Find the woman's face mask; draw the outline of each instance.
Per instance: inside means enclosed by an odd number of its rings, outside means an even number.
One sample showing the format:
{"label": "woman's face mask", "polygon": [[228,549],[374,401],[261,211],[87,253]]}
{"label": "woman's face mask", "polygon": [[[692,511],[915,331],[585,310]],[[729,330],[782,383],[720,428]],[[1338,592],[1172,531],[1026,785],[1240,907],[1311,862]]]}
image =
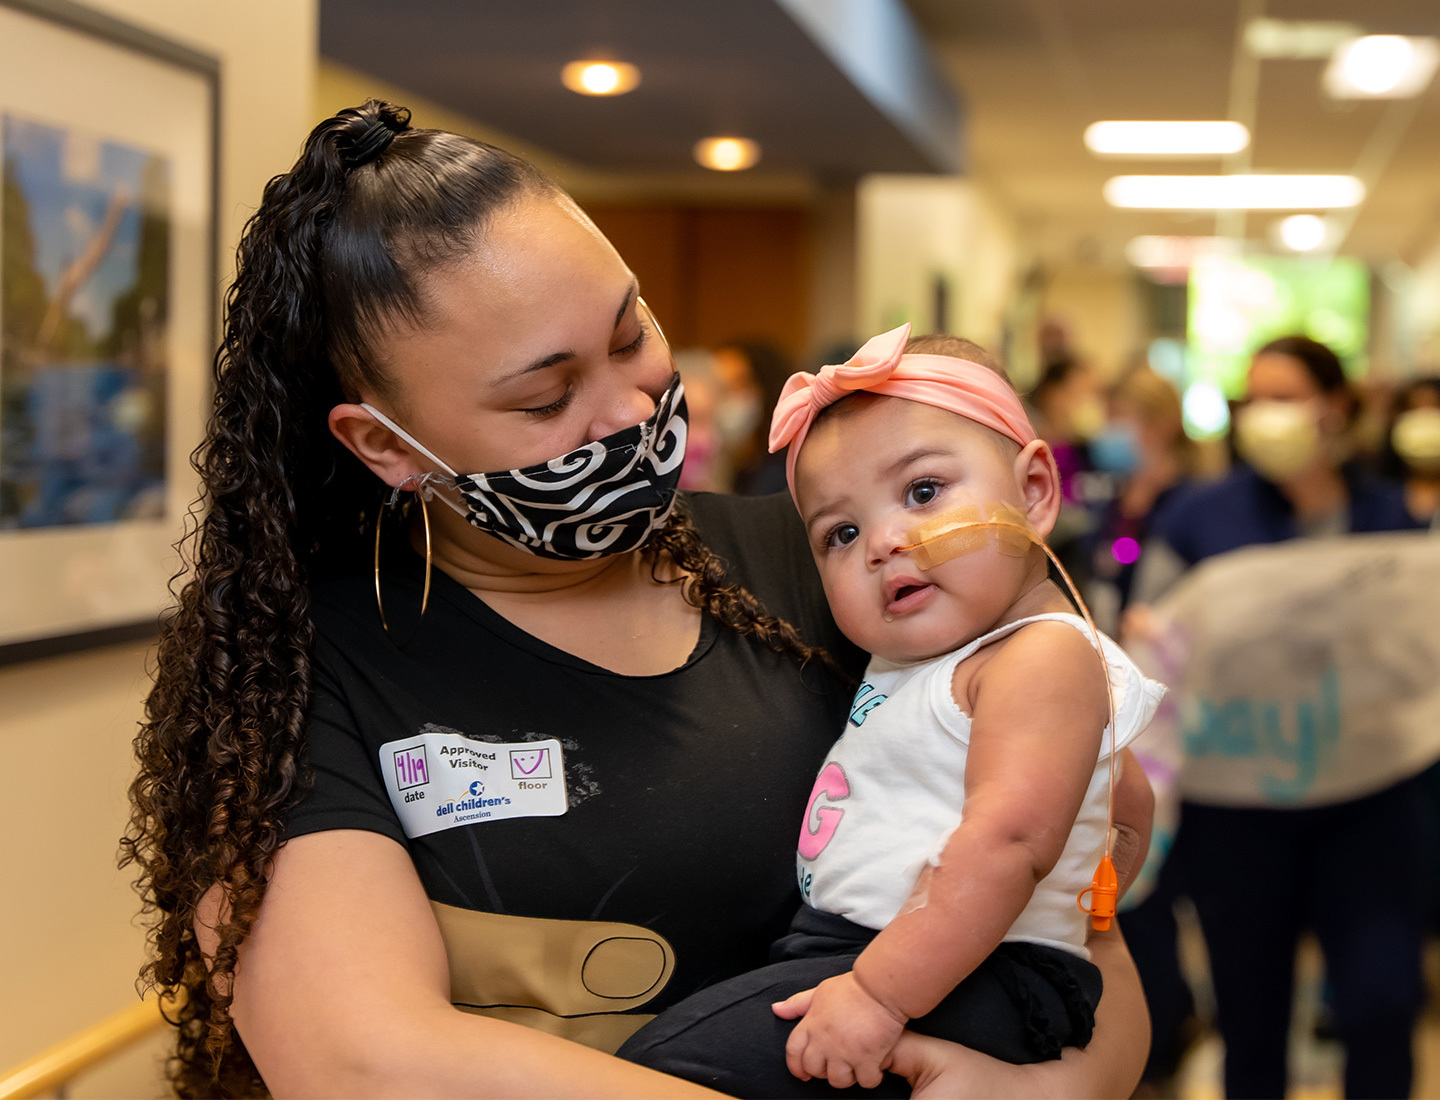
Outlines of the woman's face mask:
{"label": "woman's face mask", "polygon": [[1409,467],[1419,473],[1430,474],[1440,473],[1440,408],[1429,407],[1412,409],[1400,414],[1396,419],[1391,432],[1391,442],[1397,454]]}
{"label": "woman's face mask", "polygon": [[1320,415],[1315,403],[1271,400],[1255,400],[1240,410],[1235,420],[1235,443],[1240,456],[1263,477],[1273,481],[1287,480],[1309,467],[1321,450]]}
{"label": "woman's face mask", "polygon": [[420,477],[418,491],[440,497],[473,526],[531,554],[558,560],[587,560],[636,550],[668,519],[674,503],[686,449],[687,417],[683,387],[677,372],[649,419],[542,464],[491,473],[459,474],[382,413],[366,403],[362,407],[445,471],[446,476],[432,473]]}
{"label": "woman's face mask", "polygon": [[1135,472],[1141,465],[1142,457],[1137,432],[1133,424],[1123,421],[1112,421],[1088,443],[1090,458],[1099,471],[1121,477]]}

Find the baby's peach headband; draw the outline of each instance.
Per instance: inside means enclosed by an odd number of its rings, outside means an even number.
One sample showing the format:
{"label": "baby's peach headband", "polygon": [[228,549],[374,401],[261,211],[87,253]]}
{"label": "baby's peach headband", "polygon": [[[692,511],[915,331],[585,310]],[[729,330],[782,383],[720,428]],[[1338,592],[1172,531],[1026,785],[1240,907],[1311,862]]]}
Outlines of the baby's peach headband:
{"label": "baby's peach headband", "polygon": [[926,354],[903,354],[910,329],[909,323],[868,340],[845,364],[823,366],[818,374],[799,372],[789,377],[772,417],[768,449],[773,453],[789,444],[786,473],[793,497],[795,464],[806,435],[821,410],[853,392],[862,391],[929,404],[966,417],[1025,446],[1037,437],[1017,395],[1000,375],[978,363],[949,356]]}

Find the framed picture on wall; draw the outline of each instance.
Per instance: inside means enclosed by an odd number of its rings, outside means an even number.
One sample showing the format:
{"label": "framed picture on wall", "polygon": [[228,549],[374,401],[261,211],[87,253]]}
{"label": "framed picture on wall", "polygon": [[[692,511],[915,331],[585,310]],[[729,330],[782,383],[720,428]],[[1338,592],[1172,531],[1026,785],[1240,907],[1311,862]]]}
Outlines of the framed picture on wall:
{"label": "framed picture on wall", "polygon": [[198,484],[188,458],[201,439],[208,394],[208,368],[216,337],[216,232],[218,60],[66,0],[0,0],[0,433],[0,663],[153,632],[179,562],[174,550]]}

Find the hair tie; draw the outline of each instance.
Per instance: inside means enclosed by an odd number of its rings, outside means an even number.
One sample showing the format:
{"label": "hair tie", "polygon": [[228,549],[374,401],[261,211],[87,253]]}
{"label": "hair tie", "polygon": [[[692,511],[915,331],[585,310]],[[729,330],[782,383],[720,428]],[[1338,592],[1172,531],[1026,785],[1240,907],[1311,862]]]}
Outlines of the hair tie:
{"label": "hair tie", "polygon": [[344,158],[347,168],[355,169],[376,159],[389,147],[397,134],[408,128],[410,112],[402,107],[393,111],[382,111],[369,120],[363,131],[349,143],[349,148],[345,151]]}

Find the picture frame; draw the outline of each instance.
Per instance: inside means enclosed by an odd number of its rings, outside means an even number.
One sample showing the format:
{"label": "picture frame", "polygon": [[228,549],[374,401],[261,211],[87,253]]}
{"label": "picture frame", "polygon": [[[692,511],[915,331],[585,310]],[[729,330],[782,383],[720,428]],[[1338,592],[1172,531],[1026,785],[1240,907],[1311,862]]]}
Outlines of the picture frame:
{"label": "picture frame", "polygon": [[210,397],[210,365],[218,338],[218,210],[221,67],[219,59],[69,0],[0,0],[0,156],[5,186],[0,198],[0,665],[155,635],[181,562],[175,549],[199,489],[190,456],[201,441]]}

